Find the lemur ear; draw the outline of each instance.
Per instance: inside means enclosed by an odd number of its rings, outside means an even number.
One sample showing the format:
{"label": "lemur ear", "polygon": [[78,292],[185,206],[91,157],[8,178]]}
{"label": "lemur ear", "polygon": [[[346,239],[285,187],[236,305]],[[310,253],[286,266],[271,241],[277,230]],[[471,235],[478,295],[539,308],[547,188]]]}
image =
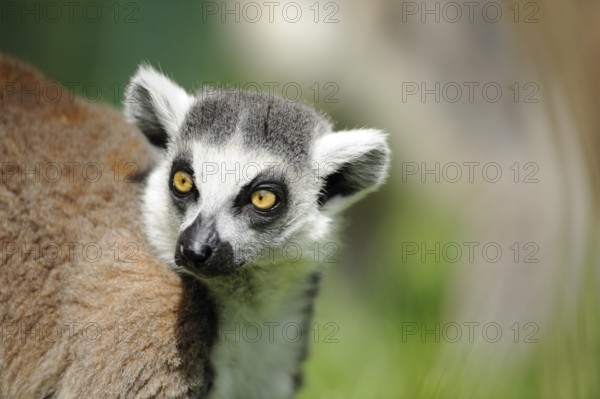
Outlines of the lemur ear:
{"label": "lemur ear", "polygon": [[313,152],[322,186],[318,201],[323,210],[334,213],[339,212],[378,188],[384,181],[387,176],[389,163],[390,153],[385,134],[380,131],[372,129],[365,129],[330,133],[317,139]]}
{"label": "lemur ear", "polygon": [[130,81],[125,93],[124,112],[128,121],[138,126],[152,144],[159,147],[166,147],[170,137],[176,135],[188,109],[192,105],[193,98],[182,88],[165,76],[148,65],[141,65]]}

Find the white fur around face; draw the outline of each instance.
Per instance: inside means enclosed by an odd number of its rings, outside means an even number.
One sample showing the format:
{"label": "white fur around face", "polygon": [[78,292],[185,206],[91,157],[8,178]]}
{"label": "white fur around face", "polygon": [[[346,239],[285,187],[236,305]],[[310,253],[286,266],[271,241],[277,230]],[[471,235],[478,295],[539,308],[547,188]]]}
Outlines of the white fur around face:
{"label": "white fur around face", "polygon": [[142,203],[144,227],[147,238],[158,256],[165,262],[173,268],[178,269],[174,262],[175,248],[180,232],[180,222],[177,210],[173,204],[168,187],[170,177],[171,159],[165,159],[153,170],[149,176],[144,194]]}
{"label": "white fur around face", "polygon": [[[251,181],[261,172],[284,167],[283,160],[268,151],[260,149],[249,149],[244,146],[240,136],[234,136],[226,145],[211,146],[201,141],[193,141],[187,145],[192,158],[192,164],[194,171],[194,182],[200,193],[198,202],[187,209],[184,215],[180,214],[173,204],[169,190],[171,162],[176,155],[177,141],[163,154],[163,160],[150,175],[144,195],[144,218],[147,236],[161,259],[174,267],[174,255],[177,241],[180,234],[199,217],[214,219],[221,240],[229,242],[236,248],[259,248],[266,245],[273,246],[278,254],[285,245],[299,246],[304,254],[312,255],[313,251],[309,247],[328,238],[328,234],[332,226],[332,218],[320,211],[316,205],[317,181],[309,174],[290,185],[289,190],[291,218],[283,232],[275,237],[270,237],[268,243],[232,211],[233,202],[242,187]],[[235,255],[242,255],[243,250]]]}

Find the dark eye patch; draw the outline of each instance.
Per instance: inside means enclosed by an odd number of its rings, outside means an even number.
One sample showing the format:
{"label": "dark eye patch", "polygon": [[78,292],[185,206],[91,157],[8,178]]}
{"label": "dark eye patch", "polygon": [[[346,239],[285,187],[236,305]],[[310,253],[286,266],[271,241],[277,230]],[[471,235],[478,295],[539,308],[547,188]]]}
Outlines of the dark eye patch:
{"label": "dark eye patch", "polygon": [[[276,177],[272,171],[265,171],[254,178],[253,180],[242,187],[233,202],[233,206],[234,212],[240,216],[247,217],[252,227],[261,227],[272,223],[286,213],[287,209],[289,192],[287,186],[283,183],[283,179]],[[277,196],[278,202],[277,206],[267,211],[258,211],[251,205],[251,194],[255,191],[261,189],[271,191]]]}
{"label": "dark eye patch", "polygon": [[187,173],[195,181],[194,171],[188,158],[184,156],[177,156],[172,164],[168,183],[172,199],[178,210],[183,213],[190,204],[198,200],[199,192],[195,182],[189,194],[185,195],[181,195],[174,187],[173,182],[174,176],[177,171],[182,171]]}

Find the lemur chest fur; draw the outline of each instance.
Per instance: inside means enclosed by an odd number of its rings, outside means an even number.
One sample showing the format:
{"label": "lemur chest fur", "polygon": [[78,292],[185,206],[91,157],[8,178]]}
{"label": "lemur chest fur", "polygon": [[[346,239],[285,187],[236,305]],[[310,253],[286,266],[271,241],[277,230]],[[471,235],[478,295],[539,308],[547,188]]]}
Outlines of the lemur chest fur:
{"label": "lemur chest fur", "polygon": [[257,286],[234,289],[230,286],[224,290],[219,289],[216,294],[219,302],[219,333],[211,355],[211,362],[215,375],[209,399],[260,398],[291,398],[296,390],[300,374],[300,363],[306,354],[309,324],[317,281],[316,275],[299,277],[296,281],[282,282],[279,275],[269,280],[268,276],[263,276]]}

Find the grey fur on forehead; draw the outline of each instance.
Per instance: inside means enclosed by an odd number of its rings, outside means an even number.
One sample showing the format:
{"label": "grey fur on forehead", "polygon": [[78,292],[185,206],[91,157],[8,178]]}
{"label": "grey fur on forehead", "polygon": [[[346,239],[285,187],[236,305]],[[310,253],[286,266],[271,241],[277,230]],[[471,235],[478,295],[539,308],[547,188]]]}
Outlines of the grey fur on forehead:
{"label": "grey fur on forehead", "polygon": [[183,139],[199,139],[210,145],[218,145],[226,143],[236,131],[241,132],[245,145],[254,148],[263,148],[288,158],[303,159],[308,156],[312,143],[315,138],[331,131],[331,125],[328,119],[313,109],[303,104],[286,100],[280,97],[263,93],[223,90],[200,94],[188,112],[181,129]]}

